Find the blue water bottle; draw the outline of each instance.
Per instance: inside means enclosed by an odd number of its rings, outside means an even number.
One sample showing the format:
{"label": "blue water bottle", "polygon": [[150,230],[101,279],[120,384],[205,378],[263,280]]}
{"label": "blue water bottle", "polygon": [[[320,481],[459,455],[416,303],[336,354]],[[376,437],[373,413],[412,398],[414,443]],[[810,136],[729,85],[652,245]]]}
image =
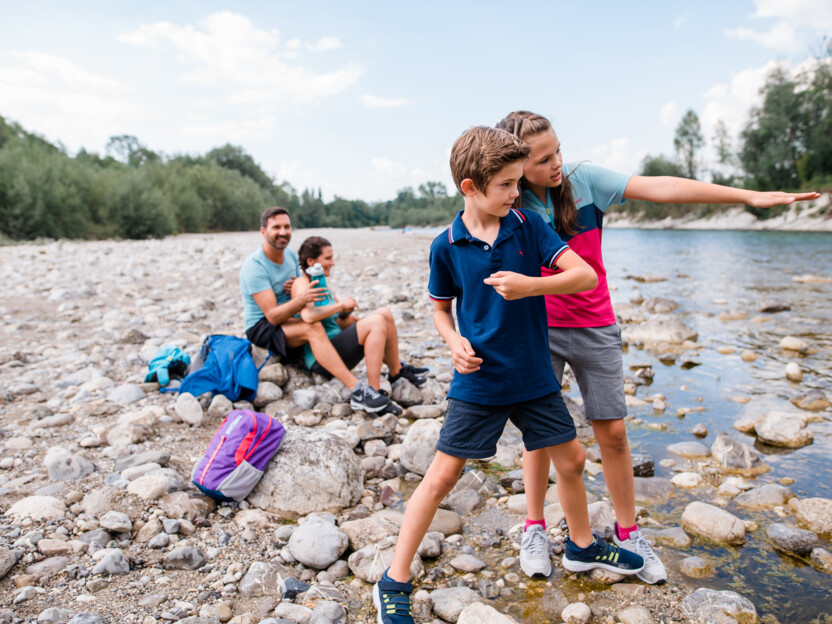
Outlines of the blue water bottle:
{"label": "blue water bottle", "polygon": [[[318,281],[317,285],[314,287],[321,288],[326,288],[326,283],[324,271],[320,263],[316,263],[312,266],[307,268],[306,271],[309,277],[310,281]],[[316,301],[314,305],[317,307],[326,305],[331,302],[328,290],[323,299]]]}

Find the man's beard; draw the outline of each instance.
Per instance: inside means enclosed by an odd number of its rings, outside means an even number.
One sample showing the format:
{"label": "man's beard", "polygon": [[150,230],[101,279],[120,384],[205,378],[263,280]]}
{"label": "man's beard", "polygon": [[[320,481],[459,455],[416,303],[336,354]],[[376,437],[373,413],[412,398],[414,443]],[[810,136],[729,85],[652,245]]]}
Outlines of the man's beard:
{"label": "man's beard", "polygon": [[267,237],[266,239],[268,244],[273,248],[277,250],[282,251],[289,245],[290,237],[284,237],[276,236],[272,238]]}

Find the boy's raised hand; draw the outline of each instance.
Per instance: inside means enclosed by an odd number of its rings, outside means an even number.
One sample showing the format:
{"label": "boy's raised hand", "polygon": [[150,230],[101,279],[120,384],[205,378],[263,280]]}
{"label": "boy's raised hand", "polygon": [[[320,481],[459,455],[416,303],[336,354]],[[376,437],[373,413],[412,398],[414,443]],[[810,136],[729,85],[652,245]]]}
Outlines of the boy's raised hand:
{"label": "boy's raised hand", "polygon": [[762,208],[768,208],[780,205],[793,203],[797,201],[802,201],[816,199],[820,197],[820,193],[816,192],[800,193],[768,192],[754,192],[747,204],[753,207]]}
{"label": "boy's raised hand", "polygon": [[535,279],[528,276],[513,272],[507,271],[499,271],[492,274],[484,280],[484,284],[491,285],[495,289],[497,293],[507,300],[513,300],[523,298],[530,295],[531,284],[530,280]]}
{"label": "boy's raised hand", "polygon": [[477,356],[469,341],[457,333],[455,338],[451,340],[449,345],[451,349],[452,359],[455,369],[461,374],[467,374],[478,371],[483,360]]}

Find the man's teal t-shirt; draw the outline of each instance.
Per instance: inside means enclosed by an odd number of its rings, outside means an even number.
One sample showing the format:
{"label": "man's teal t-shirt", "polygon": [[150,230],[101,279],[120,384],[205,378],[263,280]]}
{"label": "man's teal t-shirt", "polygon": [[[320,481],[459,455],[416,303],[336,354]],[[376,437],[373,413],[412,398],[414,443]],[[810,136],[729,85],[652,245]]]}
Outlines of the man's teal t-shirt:
{"label": "man's teal t-shirt", "polygon": [[283,289],[284,283],[289,279],[300,275],[298,256],[294,251],[288,248],[284,250],[283,264],[277,264],[268,259],[261,247],[245,259],[241,267],[239,275],[240,287],[244,312],[244,321],[246,330],[252,327],[263,318],[264,314],[254,299],[252,295],[269,289],[273,290],[278,304],[283,304],[290,300],[290,296]]}

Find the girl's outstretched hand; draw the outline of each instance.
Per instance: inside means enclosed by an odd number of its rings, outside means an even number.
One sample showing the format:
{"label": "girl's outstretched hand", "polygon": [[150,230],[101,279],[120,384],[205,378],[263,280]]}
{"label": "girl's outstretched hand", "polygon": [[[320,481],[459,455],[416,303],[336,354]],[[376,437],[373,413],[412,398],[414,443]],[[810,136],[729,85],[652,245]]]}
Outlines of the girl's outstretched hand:
{"label": "girl's outstretched hand", "polygon": [[799,201],[816,199],[820,197],[820,193],[816,192],[800,193],[768,192],[755,192],[750,198],[747,204],[753,207],[762,208],[768,208],[780,205],[789,204]]}

